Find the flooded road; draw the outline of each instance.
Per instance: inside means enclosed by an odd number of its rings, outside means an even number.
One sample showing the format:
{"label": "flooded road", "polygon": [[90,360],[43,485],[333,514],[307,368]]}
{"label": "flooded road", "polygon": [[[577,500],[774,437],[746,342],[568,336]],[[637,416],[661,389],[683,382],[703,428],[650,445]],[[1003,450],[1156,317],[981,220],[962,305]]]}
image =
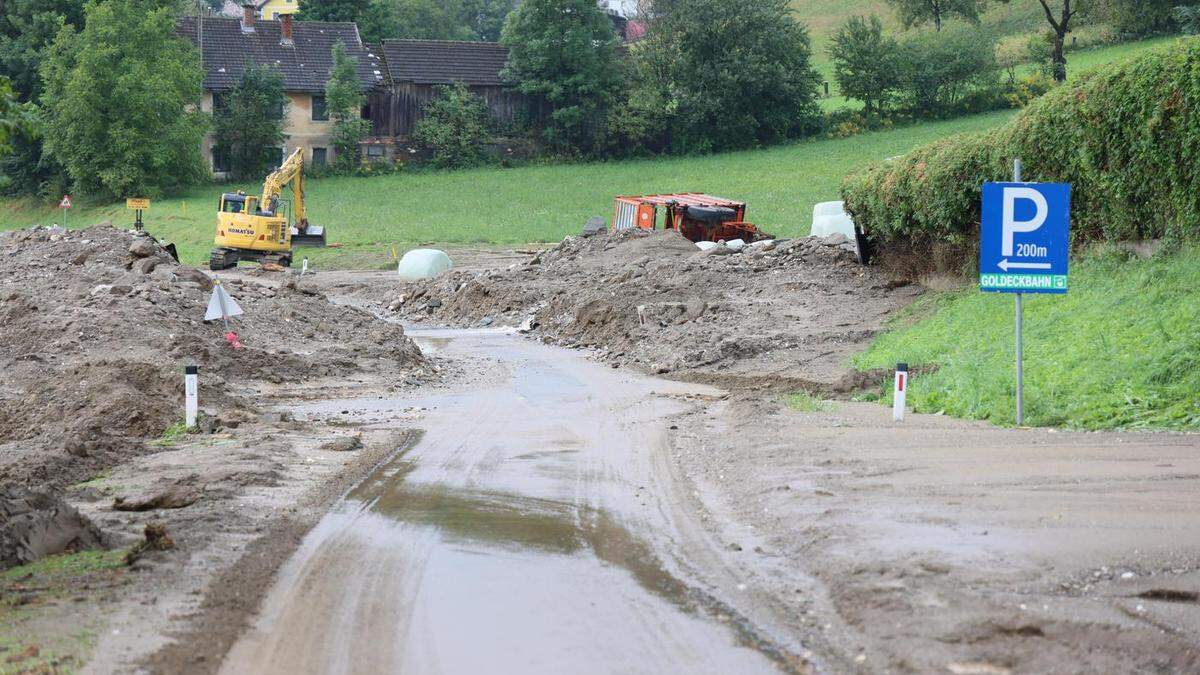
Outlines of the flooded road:
{"label": "flooded road", "polygon": [[689,397],[712,393],[694,386],[649,379],[587,361],[577,352],[548,347],[497,331],[412,331],[422,348],[475,369],[478,384],[469,390],[417,399],[327,401],[295,409],[297,416],[357,415],[374,426],[419,427],[424,434],[369,476],[320,522],[280,573],[255,624],[231,650],[222,670],[229,673],[479,673],[778,672],[794,661],[686,576],[675,556],[681,548],[662,465],[669,416],[685,409]]}

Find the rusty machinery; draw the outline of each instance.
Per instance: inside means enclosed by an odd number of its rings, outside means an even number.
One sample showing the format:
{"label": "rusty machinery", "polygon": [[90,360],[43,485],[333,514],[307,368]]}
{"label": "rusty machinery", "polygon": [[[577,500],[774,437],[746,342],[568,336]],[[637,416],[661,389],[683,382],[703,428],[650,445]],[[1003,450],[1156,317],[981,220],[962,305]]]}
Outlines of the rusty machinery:
{"label": "rusty machinery", "polygon": [[756,227],[744,221],[746,203],[699,193],[671,194],[616,197],[612,228],[613,232],[635,228],[654,230],[659,222],[659,208],[663,208],[661,226],[665,229],[676,229],[685,237],[694,242],[742,239],[747,242],[753,241],[760,236]]}

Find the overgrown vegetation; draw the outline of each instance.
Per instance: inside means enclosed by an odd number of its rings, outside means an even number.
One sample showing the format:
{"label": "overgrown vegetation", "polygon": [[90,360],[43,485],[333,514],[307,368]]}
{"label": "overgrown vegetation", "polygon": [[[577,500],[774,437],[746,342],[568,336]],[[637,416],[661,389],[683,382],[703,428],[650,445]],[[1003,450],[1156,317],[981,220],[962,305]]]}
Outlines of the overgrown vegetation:
{"label": "overgrown vegetation", "polygon": [[225,161],[214,161],[215,166],[226,164],[233,178],[241,180],[261,176],[270,168],[278,165],[280,160],[279,148],[283,145],[285,111],[289,101],[283,91],[283,77],[277,69],[266,66],[252,66],[245,70],[238,85],[232,90],[214,94],[213,118],[214,122],[215,153],[223,155]]}
{"label": "overgrown vegetation", "polygon": [[832,403],[808,392],[802,391],[786,396],[785,401],[788,407],[798,412],[813,413],[824,412],[829,411],[832,407]]}
{"label": "overgrown vegetation", "polygon": [[[1027,296],[1025,302],[1025,411],[1027,424],[1095,429],[1200,429],[1200,284],[1200,248],[1189,246],[1178,253],[1140,261],[1113,247],[1106,247],[1074,264],[1071,291],[1065,296]],[[907,395],[909,404],[918,412],[946,414],[1012,425],[1015,415],[1013,300],[1009,295],[984,294],[973,288],[920,300],[853,363],[860,369],[890,368],[897,362],[938,366],[931,373],[914,376]]]}
{"label": "overgrown vegetation", "polygon": [[948,138],[896,159],[878,163],[847,177],[842,190],[849,212],[878,246],[928,250],[942,243],[970,250],[977,237],[982,182],[1010,177],[1012,159],[1023,159],[1026,180],[1073,183],[1073,237],[1076,243],[1098,240],[1139,240],[1164,237],[1174,243],[1200,235],[1200,126],[1195,116],[1187,113],[1200,104],[1200,85],[1193,75],[1200,66],[1200,39],[1185,38],[1129,62],[1100,70],[1077,84],[1058,88],[1030,106],[1005,126],[983,135]]}
{"label": "overgrown vegetation", "polygon": [[431,165],[440,168],[466,168],[481,165],[489,159],[485,146],[490,136],[490,119],[486,102],[474,94],[462,83],[456,83],[452,86],[437,87],[437,97],[425,107],[423,116],[416,125],[413,136],[415,142],[432,150]]}
{"label": "overgrown vegetation", "polygon": [[542,129],[542,139],[558,152],[570,154],[574,152],[593,153],[600,148],[602,133],[599,123],[614,100],[621,83],[617,49],[619,42],[610,21],[593,0],[525,0],[508,18],[500,40],[511,50],[505,77],[515,83],[518,91],[547,105],[549,112]]}
{"label": "overgrown vegetation", "polygon": [[358,166],[361,160],[359,146],[370,130],[370,122],[361,118],[361,108],[365,100],[357,75],[355,58],[348,55],[345,45],[339,41],[333,46],[331,71],[326,86],[325,98],[327,114],[332,123],[330,137],[334,152],[334,164],[339,170],[348,171]]}

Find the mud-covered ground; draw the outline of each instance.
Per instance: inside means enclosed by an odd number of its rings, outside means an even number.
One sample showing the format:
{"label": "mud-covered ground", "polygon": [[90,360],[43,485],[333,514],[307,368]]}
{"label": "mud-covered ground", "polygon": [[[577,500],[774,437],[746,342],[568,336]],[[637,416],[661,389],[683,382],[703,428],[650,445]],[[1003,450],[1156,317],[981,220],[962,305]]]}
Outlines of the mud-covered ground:
{"label": "mud-covered ground", "polygon": [[738,607],[756,621],[792,633],[813,652],[820,670],[915,673],[1183,673],[1200,668],[1200,437],[1180,434],[1075,433],[1046,429],[1004,429],[937,416],[910,415],[904,423],[891,422],[891,411],[875,404],[828,401],[816,412],[795,412],[774,398],[745,393],[680,418],[671,448],[685,506],[704,511],[708,533],[724,545],[726,565],[739,571],[748,589]]}
{"label": "mud-covered ground", "polygon": [[846,379],[845,360],[867,344],[891,312],[908,304],[922,290],[917,286],[895,281],[857,263],[851,245],[837,234],[827,240],[808,238],[756,244],[734,254],[723,248],[703,252],[675,232],[632,230],[620,233],[568,238],[556,247],[503,269],[454,271],[431,281],[369,291],[379,306],[410,322],[463,326],[507,325],[527,329],[532,335],[562,346],[597,348],[600,357],[613,364],[691,380],[736,386],[774,382],[812,389],[845,390],[857,383]]}
{"label": "mud-covered ground", "polygon": [[[440,377],[438,365],[425,359],[400,327],[359,309],[335,305],[306,278],[277,273],[267,285],[250,276],[228,276],[224,285],[245,312],[231,322],[240,346],[231,344],[220,321],[203,322],[214,281],[202,271],[176,263],[153,239],[104,225],[73,231],[43,228],[0,233],[0,396],[0,571],[53,554],[91,551],[61,570],[0,579],[0,661],[16,669],[73,668],[96,641],[95,628],[126,615],[130,634],[163,632],[169,619],[188,612],[211,577],[236,559],[242,547],[302,503],[325,504],[340,492],[329,490],[367,456],[377,460],[395,449],[388,439],[356,439],[344,430],[297,425],[276,410],[289,399],[355,387],[385,391],[410,389]],[[182,433],[184,365],[199,365],[200,433]],[[139,544],[148,523],[166,526],[169,550],[123,556]],[[117,664],[152,644],[125,645]],[[321,447],[334,439],[341,447]]]}
{"label": "mud-covered ground", "polygon": [[[465,480],[462,456],[501,476],[543,456],[536,425],[514,464],[502,462],[486,436],[458,449],[454,412],[396,407],[396,401],[464,397],[516,377],[522,396],[547,396],[573,380],[554,376],[543,386],[529,358],[420,354],[393,319],[428,325],[520,327],[526,338],[576,348],[538,356],[574,373],[581,359],[720,386],[731,394],[690,400],[685,413],[663,422],[663,443],[637,457],[654,481],[622,486],[673,524],[674,532],[639,541],[748,635],[786,651],[785,671],[994,673],[1189,672],[1200,670],[1200,438],[1173,434],[1104,434],[1002,429],[935,416],[913,416],[898,425],[877,405],[828,400],[814,413],[787,409],[779,393],[802,388],[837,396],[866,382],[845,364],[920,289],[858,265],[843,241],[798,238],[730,254],[703,253],[671,233],[570,238],[550,250],[473,252],[462,267],[434,281],[403,285],[390,273],[324,272],[307,277],[245,269],[220,275],[247,313],[236,329],[246,349],[232,350],[219,326],[201,322],[210,279],[111,227],[67,233],[38,230],[0,235],[0,330],[10,347],[0,357],[0,487],[37,488],[80,514],[119,556],[64,574],[0,578],[0,660],[9,670],[75,668],[90,654],[89,672],[216,672],[234,642],[252,634],[265,596],[302,537],[354,483],[403,447],[417,465],[438,447],[448,451],[445,480]],[[181,414],[181,370],[189,362],[200,363],[206,434],[159,438]],[[150,523],[163,524],[175,547],[121,559]],[[310,403],[324,412],[298,421],[286,413]],[[603,394],[604,419],[626,419]],[[149,503],[145,511],[117,510],[117,501]],[[448,436],[422,443],[423,424]],[[497,408],[478,418],[513,425]]]}

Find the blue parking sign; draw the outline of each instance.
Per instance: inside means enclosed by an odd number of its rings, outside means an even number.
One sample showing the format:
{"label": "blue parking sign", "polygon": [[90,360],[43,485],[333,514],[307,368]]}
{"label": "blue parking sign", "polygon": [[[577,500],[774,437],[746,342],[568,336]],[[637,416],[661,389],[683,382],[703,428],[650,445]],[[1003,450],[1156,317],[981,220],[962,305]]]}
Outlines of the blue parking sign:
{"label": "blue parking sign", "polygon": [[1069,247],[1070,184],[1030,183],[984,183],[983,188],[980,257],[980,290],[991,292],[1065,294],[1067,290]]}

